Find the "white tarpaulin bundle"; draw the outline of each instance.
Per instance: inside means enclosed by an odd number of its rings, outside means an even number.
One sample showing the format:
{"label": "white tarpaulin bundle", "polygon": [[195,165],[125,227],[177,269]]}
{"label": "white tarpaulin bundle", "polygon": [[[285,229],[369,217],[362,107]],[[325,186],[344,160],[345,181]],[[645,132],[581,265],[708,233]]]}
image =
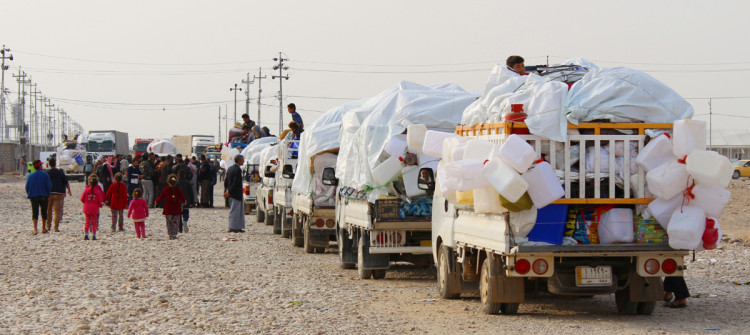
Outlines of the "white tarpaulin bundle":
{"label": "white tarpaulin bundle", "polygon": [[257,139],[251,142],[248,146],[243,149],[241,153],[245,158],[246,164],[259,164],[260,158],[258,154],[264,149],[268,147],[273,144],[278,143],[278,138],[274,136],[270,136]]}
{"label": "white tarpaulin bundle", "polygon": [[258,169],[262,177],[263,184],[267,186],[273,186],[274,178],[267,178],[264,174],[268,165],[272,167],[277,165],[277,163],[271,163],[271,161],[276,161],[278,158],[278,144],[274,144],[267,147],[261,150],[258,154],[254,155],[259,157],[259,165]]}
{"label": "white tarpaulin bundle", "polygon": [[407,126],[414,124],[424,124],[428,129],[452,132],[460,121],[462,112],[479,94],[470,93],[453,84],[441,84],[430,86],[424,86],[409,82],[402,82],[368,100],[343,118],[340,137],[341,147],[336,167],[337,175],[341,185],[361,190],[368,190],[368,201],[373,202],[381,195],[388,194],[388,185],[378,185],[372,174],[373,169],[381,163],[381,154],[389,139],[395,135],[403,133]]}
{"label": "white tarpaulin bundle", "polygon": [[178,151],[175,145],[168,139],[159,139],[150,143],[147,148],[147,151],[161,156],[164,155],[176,155]]}
{"label": "white tarpaulin bundle", "polygon": [[[565,62],[564,65],[580,65],[581,67],[569,71],[553,72],[543,77],[533,73],[527,76],[521,76],[509,70],[503,65],[498,65],[492,70],[482,97],[465,109],[462,118],[462,123],[468,125],[497,122],[502,122],[504,114],[510,111],[510,104],[523,104],[527,116],[526,123],[531,133],[557,141],[564,141],[567,137],[567,122],[574,123],[597,120],[608,120],[612,122],[646,122],[669,123],[681,119],[690,119],[693,114],[692,106],[673,90],[644,72],[624,67],[608,68],[598,68],[592,63],[580,58]],[[569,89],[563,81],[574,83]]]}
{"label": "white tarpaulin bundle", "polygon": [[[335,187],[322,185],[322,170],[319,171],[315,170],[316,175],[315,178],[311,172],[311,163],[312,157],[319,153],[340,147],[339,140],[341,123],[343,115],[351,111],[355,108],[363,104],[366,100],[357,100],[331,109],[318,118],[312,125],[307,125],[301,136],[298,155],[299,159],[294,180],[292,184],[292,191],[296,193],[307,195],[314,195],[319,191],[327,194],[335,191]],[[336,161],[334,158],[332,167],[334,167]],[[318,200],[315,196],[314,200]]]}

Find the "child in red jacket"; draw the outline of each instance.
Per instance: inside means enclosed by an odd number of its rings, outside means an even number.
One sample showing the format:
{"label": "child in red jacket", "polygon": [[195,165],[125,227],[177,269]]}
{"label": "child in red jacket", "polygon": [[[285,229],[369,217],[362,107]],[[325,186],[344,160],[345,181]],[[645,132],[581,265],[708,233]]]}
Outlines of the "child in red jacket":
{"label": "child in red jacket", "polygon": [[89,183],[79,199],[83,204],[83,212],[85,215],[85,235],[84,240],[89,240],[89,232],[90,230],[93,234],[92,240],[96,240],[96,232],[98,227],[99,209],[103,206],[104,198],[104,194],[102,190],[99,186],[98,179],[95,175],[89,176]]}
{"label": "child in red jacket", "polygon": [[112,225],[111,226],[112,232],[116,232],[116,224],[119,228],[119,231],[124,231],[123,224],[124,219],[123,214],[125,208],[126,210],[128,201],[127,186],[122,181],[122,174],[118,172],[115,174],[114,181],[109,187],[106,193],[106,202],[109,206],[111,210]]}
{"label": "child in red jacket", "polygon": [[149,215],[148,205],[146,201],[142,198],[142,191],[140,188],[136,188],[133,192],[132,196],[133,198],[130,203],[127,216],[130,218],[132,217],[134,224],[137,238],[146,238],[145,229],[145,220]]}
{"label": "child in red jacket", "polygon": [[177,238],[177,236],[179,225],[180,217],[182,213],[182,205],[186,203],[186,200],[181,190],[176,185],[178,180],[176,175],[171,174],[167,177],[167,182],[168,186],[164,188],[156,199],[156,203],[159,203],[164,200],[163,214],[165,215],[169,240],[173,240]]}

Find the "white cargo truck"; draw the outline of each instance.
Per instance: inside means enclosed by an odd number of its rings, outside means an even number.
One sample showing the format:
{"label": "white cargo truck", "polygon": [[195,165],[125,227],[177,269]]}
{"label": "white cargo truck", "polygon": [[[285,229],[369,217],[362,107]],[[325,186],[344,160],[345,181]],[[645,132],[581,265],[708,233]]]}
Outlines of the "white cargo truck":
{"label": "white cargo truck", "polygon": [[176,135],[172,137],[172,142],[177,148],[178,153],[183,155],[183,157],[190,157],[195,154],[197,158],[204,153],[205,149],[210,146],[215,145],[214,136],[210,135]]}
{"label": "white cargo truck", "polygon": [[286,139],[281,141],[276,147],[278,151],[278,164],[274,176],[273,199],[273,212],[274,216],[273,223],[273,232],[280,234],[285,238],[290,238],[292,231],[292,220],[294,213],[292,205],[292,198],[293,194],[291,188],[297,166],[299,140],[290,140]]}
{"label": "white cargo truck", "polygon": [[[262,150],[259,155],[260,160],[259,165],[259,169],[262,175],[261,182],[256,191],[256,218],[257,222],[265,222],[266,225],[274,225],[274,217],[275,219],[273,196],[274,192],[276,171],[278,167],[277,156],[278,158],[278,145],[273,145]],[[274,233],[278,234],[281,232],[274,229]]]}
{"label": "white cargo truck", "polygon": [[[527,224],[529,219],[503,208],[500,212],[489,214],[476,214],[474,206],[451,203],[436,189],[432,219],[432,254],[438,270],[438,285],[440,296],[447,299],[457,298],[461,293],[473,293],[477,291],[477,282],[483,311],[489,314],[515,314],[529,289],[541,287],[551,294],[589,296],[614,293],[618,313],[651,315],[657,302],[663,299],[662,276],[682,276],[685,268],[683,258],[689,252],[670,248],[667,243],[567,244],[529,243],[527,239],[514,237],[514,227]],[[565,226],[568,210],[605,205],[632,209],[648,204],[652,199],[647,197],[644,170],[640,167],[633,168],[635,158],[627,154],[623,157],[605,156],[603,147],[614,148],[617,144],[642,149],[649,129],[664,130],[672,127],[672,123],[581,123],[577,125],[569,124],[570,134],[565,142],[558,142],[534,135],[517,135],[532,145],[539,158],[543,155],[557,172],[564,188],[564,196],[550,206],[563,206],[563,218],[553,222]],[[458,127],[456,132],[461,136],[489,141],[501,146],[513,130],[510,122]],[[432,185],[430,171],[423,171],[427,177],[420,180],[420,187],[425,188]],[[606,168],[618,165],[619,173],[604,172]]]}
{"label": "white cargo truck", "polygon": [[130,149],[129,142],[127,133],[113,130],[93,130],[88,133],[86,148],[86,152],[94,153],[100,156],[109,156],[119,154],[125,156],[129,155]]}
{"label": "white cargo truck", "polygon": [[[250,215],[254,211],[258,209],[257,195],[258,191],[262,184],[262,178],[260,168],[261,159],[260,158],[263,150],[278,142],[277,137],[267,137],[251,142],[241,153],[245,158],[245,163],[242,167],[243,181],[243,188],[245,208],[245,215]],[[257,222],[263,221],[259,216]]]}

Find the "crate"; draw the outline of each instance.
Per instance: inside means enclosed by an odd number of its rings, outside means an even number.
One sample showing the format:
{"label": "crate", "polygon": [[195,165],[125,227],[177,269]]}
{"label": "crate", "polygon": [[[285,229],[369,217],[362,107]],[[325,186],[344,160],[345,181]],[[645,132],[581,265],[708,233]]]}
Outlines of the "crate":
{"label": "crate", "polygon": [[568,204],[552,204],[539,209],[538,208],[536,222],[528,237],[530,241],[541,242],[545,242],[557,245],[561,245],[565,228],[568,211]]}
{"label": "crate", "polygon": [[398,213],[399,205],[399,199],[395,198],[393,199],[377,199],[375,203],[375,211],[377,219],[381,220],[396,219],[401,219]]}

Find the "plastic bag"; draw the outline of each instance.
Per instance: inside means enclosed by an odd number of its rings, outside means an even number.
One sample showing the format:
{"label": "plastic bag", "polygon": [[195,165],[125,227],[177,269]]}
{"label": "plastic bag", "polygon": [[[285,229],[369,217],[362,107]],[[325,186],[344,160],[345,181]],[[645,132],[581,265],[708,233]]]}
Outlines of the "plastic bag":
{"label": "plastic bag", "polygon": [[637,215],[634,219],[634,237],[636,243],[643,243],[656,244],[664,242],[667,237],[667,232],[654,218],[646,219],[641,215]]}
{"label": "plastic bag", "polygon": [[575,221],[575,229],[573,232],[572,237],[577,240],[581,244],[599,244],[599,240],[597,228],[602,214],[614,207],[615,206],[601,206],[597,207],[578,210]]}

